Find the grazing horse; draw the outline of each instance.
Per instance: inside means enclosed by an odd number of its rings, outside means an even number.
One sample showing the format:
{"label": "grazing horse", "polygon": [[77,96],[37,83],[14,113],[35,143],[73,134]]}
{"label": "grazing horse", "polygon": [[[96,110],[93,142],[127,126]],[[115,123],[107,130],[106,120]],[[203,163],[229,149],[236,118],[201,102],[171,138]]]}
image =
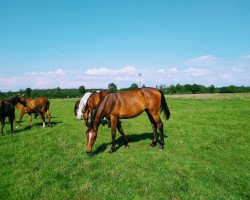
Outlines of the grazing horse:
{"label": "grazing horse", "polygon": [[[20,112],[19,119],[17,120],[17,124],[16,128],[18,128],[22,119],[23,116],[26,112],[27,114],[27,108],[23,105],[20,103],[18,103],[14,106],[18,108]],[[34,112],[34,119],[36,119],[38,115],[37,112]],[[32,124],[32,117],[33,116],[29,115],[30,124]],[[27,103],[27,99],[26,97],[26,101]]]}
{"label": "grazing horse", "polygon": [[83,113],[83,117],[85,122],[85,125],[88,126],[89,113],[90,114],[94,113],[92,112],[105,95],[111,92],[110,90],[101,90],[99,93],[99,91],[92,93],[88,99]]}
{"label": "grazing horse", "polygon": [[80,100],[77,100],[74,107],[74,111],[75,117],[77,115],[77,111],[79,107]]}
{"label": "grazing horse", "polygon": [[[26,102],[22,103],[23,107],[24,105],[27,113],[28,113],[30,120],[30,125],[32,125],[32,118],[31,114],[34,113],[36,118],[36,115],[40,115],[42,118],[43,123],[43,127],[45,127],[45,113],[46,113],[48,120],[49,126],[51,125],[50,121],[51,115],[49,110],[50,102],[47,98],[43,97],[39,97],[34,99],[24,98],[24,96],[18,96],[23,102],[23,100]],[[22,118],[23,114],[17,123],[19,127],[20,122]]]}
{"label": "grazing horse", "polygon": [[15,117],[15,105],[18,103],[22,103],[20,99],[16,96],[8,100],[0,100],[0,117],[1,129],[1,133],[3,133],[3,129],[5,125],[5,118],[8,116],[11,127],[11,132],[13,132],[13,124]]}
{"label": "grazing horse", "polygon": [[120,123],[119,119],[126,119],[136,117],[140,115],[144,111],[146,112],[152,125],[154,136],[152,142],[150,146],[155,146],[157,143],[157,127],[160,132],[160,149],[164,148],[163,124],[160,118],[160,110],[164,111],[166,119],[169,119],[170,113],[166,101],[165,97],[161,90],[153,88],[142,88],[123,92],[108,93],[98,105],[94,113],[92,118],[91,123],[86,133],[87,140],[86,151],[88,153],[92,152],[92,148],[97,137],[97,133],[100,122],[103,117],[110,119],[111,123],[112,146],[109,152],[112,153],[115,149],[116,127],[124,138],[125,142],[125,147],[129,146],[128,145],[128,140],[124,133]]}
{"label": "grazing horse", "polygon": [[86,92],[82,98],[81,98],[77,112],[77,119],[80,120],[83,114],[82,111],[84,106],[85,106],[88,99],[92,93],[88,92],[87,93]]}

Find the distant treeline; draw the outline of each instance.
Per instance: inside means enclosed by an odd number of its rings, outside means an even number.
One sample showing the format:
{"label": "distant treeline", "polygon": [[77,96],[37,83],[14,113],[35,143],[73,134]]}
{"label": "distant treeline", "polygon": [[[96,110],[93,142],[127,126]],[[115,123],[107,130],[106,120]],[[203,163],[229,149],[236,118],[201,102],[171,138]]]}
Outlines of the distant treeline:
{"label": "distant treeline", "polygon": [[194,94],[213,93],[246,93],[250,92],[250,87],[240,86],[236,86],[232,85],[224,87],[216,87],[213,85],[211,85],[208,87],[202,85],[194,84],[188,84],[182,85],[178,84],[176,85],[171,85],[167,87],[168,86],[161,85],[160,84],[159,89],[164,90],[162,91],[166,94]]}
{"label": "distant treeline", "polygon": [[[25,94],[26,97],[34,98],[36,97],[59,98],[81,98],[85,92],[93,92],[102,89],[85,89],[85,87],[81,85],[78,89],[74,88],[70,89],[62,89],[58,87],[53,89],[34,89],[28,88],[24,90],[20,90],[16,92],[8,91],[10,92],[1,92],[0,90],[0,99],[7,99],[14,96],[18,94]],[[191,94],[214,93],[249,93],[250,91],[250,87],[240,86],[233,86],[233,85],[225,87],[216,87],[212,85],[208,87],[202,85],[194,84],[187,84],[183,85],[177,84],[178,85],[173,85],[167,86],[163,85],[157,86],[156,87],[160,89],[166,94]],[[115,91],[124,91],[132,89],[138,88],[137,84],[133,83],[130,87],[126,88],[117,89],[116,84],[112,83],[108,85],[108,89]],[[141,87],[145,87],[144,85]]]}

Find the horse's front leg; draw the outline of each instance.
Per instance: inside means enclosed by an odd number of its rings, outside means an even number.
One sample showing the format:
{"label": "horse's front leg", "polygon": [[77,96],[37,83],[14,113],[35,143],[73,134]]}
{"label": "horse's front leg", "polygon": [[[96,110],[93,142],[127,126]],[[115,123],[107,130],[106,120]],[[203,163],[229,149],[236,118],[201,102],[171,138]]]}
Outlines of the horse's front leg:
{"label": "horse's front leg", "polygon": [[20,111],[19,119],[18,119],[16,128],[19,128],[19,126],[25,111],[24,112],[21,108]]}
{"label": "horse's front leg", "polygon": [[14,118],[13,117],[9,117],[9,121],[11,126],[11,133],[15,132],[14,131],[13,126]]}
{"label": "horse's front leg", "polygon": [[116,144],[115,140],[116,138],[116,133],[117,119],[115,118],[111,118],[111,130],[112,144],[111,148],[109,152],[110,153],[114,152],[116,148],[115,146]]}
{"label": "horse's front leg", "polygon": [[125,148],[128,148],[129,147],[128,142],[128,140],[122,128],[121,123],[118,119],[117,126],[118,130],[121,135],[123,136],[125,143]]}
{"label": "horse's front leg", "polygon": [[5,125],[5,118],[4,116],[1,120],[1,134],[3,134],[3,130]]}
{"label": "horse's front leg", "polygon": [[32,121],[32,117],[31,113],[28,113],[29,117],[30,125],[31,127],[33,123]]}

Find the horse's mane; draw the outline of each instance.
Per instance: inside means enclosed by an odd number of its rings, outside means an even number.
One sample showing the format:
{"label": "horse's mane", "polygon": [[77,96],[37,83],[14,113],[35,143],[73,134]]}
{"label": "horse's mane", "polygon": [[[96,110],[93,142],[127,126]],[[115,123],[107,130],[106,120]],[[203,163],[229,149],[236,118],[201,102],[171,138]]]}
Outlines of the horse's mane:
{"label": "horse's mane", "polygon": [[87,100],[84,110],[84,111],[88,109],[89,105],[88,107],[88,103],[90,99],[93,95],[97,93],[97,91],[96,91],[92,93],[91,94]]}
{"label": "horse's mane", "polygon": [[[88,127],[88,130],[86,131],[90,131],[94,126],[94,122],[97,112],[103,101],[106,96],[107,95],[111,93],[116,93],[112,91],[110,91],[105,95],[104,95],[94,110],[93,115],[91,115],[91,118],[90,123]],[[101,119],[105,116],[101,116],[97,124],[98,127],[101,121]]]}

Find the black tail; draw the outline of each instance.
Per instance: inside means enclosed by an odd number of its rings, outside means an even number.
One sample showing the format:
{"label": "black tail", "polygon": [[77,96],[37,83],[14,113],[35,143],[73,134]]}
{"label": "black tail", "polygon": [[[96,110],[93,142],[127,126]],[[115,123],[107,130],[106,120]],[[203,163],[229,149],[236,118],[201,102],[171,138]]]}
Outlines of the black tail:
{"label": "black tail", "polygon": [[170,113],[166,100],[164,95],[162,91],[160,90],[159,90],[161,94],[161,111],[164,111],[166,119],[169,119],[170,117]]}

